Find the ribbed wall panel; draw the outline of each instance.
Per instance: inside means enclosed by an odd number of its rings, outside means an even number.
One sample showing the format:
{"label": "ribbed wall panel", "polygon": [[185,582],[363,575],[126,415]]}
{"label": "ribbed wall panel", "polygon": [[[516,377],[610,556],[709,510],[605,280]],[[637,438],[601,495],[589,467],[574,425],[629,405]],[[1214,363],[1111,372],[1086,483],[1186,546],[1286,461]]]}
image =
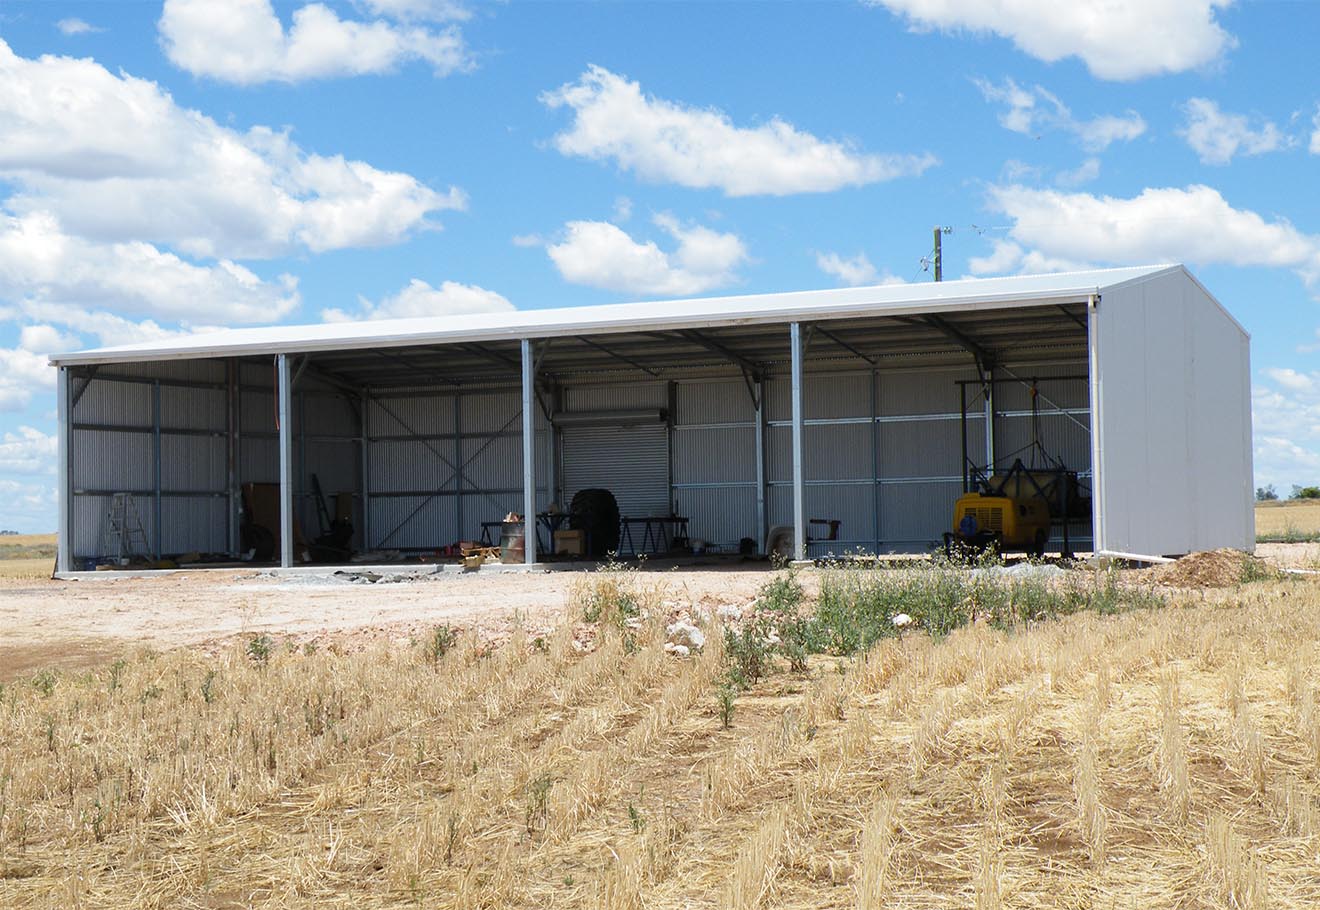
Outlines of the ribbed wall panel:
{"label": "ribbed wall panel", "polygon": [[299,429],[309,435],[320,436],[356,436],[358,432],[358,419],[356,413],[345,398],[336,395],[316,394],[300,395],[300,415],[302,422]]}
{"label": "ribbed wall panel", "polygon": [[373,548],[427,548],[443,546],[453,542],[461,536],[455,524],[452,497],[446,496],[429,497],[402,497],[376,498],[370,500],[372,543]]}
{"label": "ribbed wall panel", "polygon": [[87,387],[72,414],[74,422],[105,425],[151,427],[153,423],[153,387],[147,384],[94,380]]}
{"label": "ribbed wall panel", "polygon": [[148,361],[123,364],[105,364],[98,367],[98,375],[110,375],[129,376],[139,378],[155,378],[194,382],[221,383],[225,381],[225,361],[220,359]]}
{"label": "ribbed wall panel", "polygon": [[[519,394],[510,392],[465,393],[461,399],[462,430],[464,434],[473,433],[490,433],[505,430],[519,431],[521,426],[521,399]],[[452,418],[447,428],[439,432],[452,432]]]}
{"label": "ribbed wall panel", "polygon": [[276,406],[274,393],[249,390],[244,390],[241,395],[240,424],[242,433],[276,433]]}
{"label": "ribbed wall panel", "polygon": [[131,433],[75,430],[72,435],[71,458],[75,490],[86,489],[109,491],[151,490],[154,482],[153,442],[151,433]]}
{"label": "ribbed wall panel", "polygon": [[690,538],[716,544],[724,551],[736,552],[741,539],[745,537],[757,539],[756,514],[756,491],[754,486],[679,489],[675,492],[676,512],[689,519],[688,532]]}
{"label": "ribbed wall panel", "polygon": [[[962,475],[962,431],[959,419],[889,421],[880,424],[880,475],[881,479]],[[982,415],[969,415],[967,427],[969,457],[979,465],[985,461],[984,420]]]}
{"label": "ribbed wall panel", "polygon": [[228,548],[226,519],[227,501],[224,497],[163,497],[161,504],[162,524],[165,533],[162,542],[162,554],[177,555],[191,552],[204,553],[224,552]]}
{"label": "ribbed wall panel", "polygon": [[329,508],[333,511],[333,497],[336,493],[345,492],[356,493],[360,485],[359,445],[356,439],[346,439],[341,442],[325,440],[308,443],[305,462],[307,476],[306,489],[311,492],[311,476],[316,474],[323,492],[329,501]]}
{"label": "ribbed wall panel", "polygon": [[672,439],[673,479],[676,484],[740,481],[754,481],[756,477],[755,427],[731,427],[687,428],[675,427]]}
{"label": "ribbed wall panel", "polygon": [[[1010,468],[1015,457],[1021,458],[1027,467],[1047,468],[1051,466],[1044,457],[1034,452],[1033,442],[1037,434],[1045,453],[1061,461],[1067,469],[1079,472],[1090,471],[1091,451],[1090,433],[1085,427],[1089,426],[1089,414],[1067,415],[1042,411],[1038,419],[1034,421],[1029,417],[1000,417],[996,419],[996,463],[999,470]],[[1033,433],[1033,422],[1037,428]]]}
{"label": "ribbed wall panel", "polygon": [[371,494],[380,493],[431,490],[453,487],[454,466],[458,464],[453,440],[436,440],[425,442],[409,441],[380,441],[372,444],[369,456],[370,490]]}
{"label": "ribbed wall panel", "polygon": [[227,396],[224,390],[189,388],[162,386],[160,394],[162,427],[168,429],[183,429],[204,430],[223,433],[227,427]]}
{"label": "ribbed wall panel", "polygon": [[[878,404],[877,409],[880,416],[923,415],[960,412],[960,394],[956,380],[973,380],[978,378],[974,368],[969,367],[962,369],[884,372],[879,375]],[[968,401],[974,397],[976,390],[968,388]]]}
{"label": "ribbed wall panel", "polygon": [[249,438],[241,439],[240,450],[240,483],[279,483],[279,455],[278,440],[271,438]]}
{"label": "ribbed wall panel", "polygon": [[678,383],[676,390],[676,422],[680,425],[689,425],[742,422],[752,422],[755,418],[755,411],[746,383],[739,379],[713,379]]}
{"label": "ribbed wall panel", "polygon": [[[1049,376],[1087,376],[1089,367],[1084,360],[1073,364],[1038,366],[1008,366],[1023,382],[1014,381],[998,384],[995,390],[995,405],[997,411],[1031,410],[1031,379],[1041,379],[1037,386],[1040,397],[1039,406],[1042,411],[1053,408],[1089,408],[1089,384],[1086,379],[1048,380]],[[996,379],[1009,380],[1013,379],[1005,369],[996,372]],[[1054,402],[1049,405],[1045,399]]]}
{"label": "ribbed wall panel", "polygon": [[[425,396],[414,398],[401,398],[393,397],[370,400],[370,432],[372,436],[383,436],[452,434],[455,428],[453,399],[446,396]],[[464,431],[477,428],[465,424]]]}
{"label": "ribbed wall panel", "polygon": [[[485,446],[484,450],[464,467],[465,485],[485,489],[502,489],[521,488],[523,476],[522,436],[501,436],[490,440],[465,440],[465,461],[478,447]],[[538,433],[537,455],[540,455],[545,446],[543,434]],[[538,473],[544,470],[543,457],[538,459]]]}
{"label": "ribbed wall panel", "polygon": [[824,419],[866,417],[871,416],[871,373],[811,374],[804,378],[803,399],[805,419]]}
{"label": "ribbed wall panel", "polygon": [[275,381],[275,372],[273,358],[257,362],[247,361],[240,361],[238,367],[238,376],[240,385],[249,386],[273,386]]}
{"label": "ribbed wall panel", "polygon": [[564,406],[566,411],[575,412],[628,409],[650,407],[663,408],[668,406],[668,394],[666,382],[633,382],[614,385],[597,385],[569,387],[564,390]]}
{"label": "ribbed wall panel", "polygon": [[882,484],[880,492],[881,550],[897,552],[921,552],[938,545],[942,545],[943,533],[951,529],[955,502],[962,493],[961,480],[936,482]]}
{"label": "ribbed wall panel", "polygon": [[[75,496],[73,504],[72,531],[74,556],[80,558],[105,556],[104,534],[112,501],[111,496]],[[145,533],[149,551],[154,551],[155,532],[154,500],[150,497],[135,497],[134,501]]]}
{"label": "ribbed wall panel", "polygon": [[[868,423],[806,425],[803,429],[804,477],[806,481],[871,479],[874,475],[871,437],[872,425]],[[790,426],[775,426],[767,428],[768,480],[787,482],[792,480],[792,431]]]}
{"label": "ribbed wall panel", "polygon": [[[836,484],[808,485],[804,488],[804,506],[807,519],[840,520],[839,540],[835,542],[821,542],[810,547],[810,555],[817,556],[830,552],[837,554],[852,550],[871,550],[874,534],[873,509],[873,487],[869,484],[848,485]],[[785,484],[771,486],[767,501],[770,527],[781,526],[791,527],[793,523],[792,496],[792,485]],[[824,535],[824,530],[817,526],[808,528],[808,536]]]}
{"label": "ribbed wall panel", "polygon": [[161,438],[161,462],[162,490],[167,491],[205,491],[220,492],[226,490],[227,474],[227,463],[224,437],[192,436],[180,436],[163,434]]}

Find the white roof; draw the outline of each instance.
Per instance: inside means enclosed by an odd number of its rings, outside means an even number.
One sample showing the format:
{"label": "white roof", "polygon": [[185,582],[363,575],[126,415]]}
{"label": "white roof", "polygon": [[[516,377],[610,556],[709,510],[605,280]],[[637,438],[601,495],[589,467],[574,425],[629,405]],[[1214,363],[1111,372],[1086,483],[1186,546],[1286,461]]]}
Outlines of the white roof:
{"label": "white roof", "polygon": [[553,337],[864,317],[939,313],[1080,302],[1104,290],[1182,268],[1178,265],[1154,265],[1063,273],[734,296],[401,319],[242,328],[167,338],[148,342],[52,355],[51,364],[68,365],[239,356]]}

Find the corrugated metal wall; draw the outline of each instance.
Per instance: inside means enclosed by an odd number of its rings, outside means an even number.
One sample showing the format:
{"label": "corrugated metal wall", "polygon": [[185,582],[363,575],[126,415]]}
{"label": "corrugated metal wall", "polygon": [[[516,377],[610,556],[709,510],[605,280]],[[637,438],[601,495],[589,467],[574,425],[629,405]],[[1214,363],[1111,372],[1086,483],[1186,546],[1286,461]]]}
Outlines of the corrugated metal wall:
{"label": "corrugated metal wall", "polygon": [[[481,536],[481,524],[523,510],[520,394],[516,389],[410,390],[376,394],[365,402],[366,444],[362,439],[362,404],[305,377],[299,384],[294,410],[296,508],[305,536],[314,537],[318,527],[310,483],[315,474],[332,506],[334,493],[354,491],[358,545],[367,548],[430,548]],[[677,515],[689,517],[689,535],[733,552],[742,538],[759,539],[758,494],[765,495],[766,526],[791,525],[791,409],[787,376],[766,379],[764,492],[758,485],[756,413],[751,393],[740,375],[684,380],[565,385],[559,404],[568,414],[642,408],[671,409],[669,425],[568,427],[553,435],[539,406],[536,413],[538,507],[544,509],[554,495],[564,507],[581,488],[602,486],[613,490],[625,516]],[[812,552],[923,551],[940,539],[962,486],[959,381],[977,378],[971,366],[818,372],[809,362],[804,385],[806,505],[808,517],[841,521],[839,541],[813,544]],[[110,493],[133,491],[152,547],[159,513],[162,552],[225,551],[237,518],[229,515],[226,365],[218,360],[106,368],[88,385],[73,413],[74,555],[99,555]],[[1000,368],[997,377],[1022,380],[996,388],[995,461],[1004,469],[1019,455],[1031,467],[1031,440],[1038,434],[1044,449],[1090,480],[1089,385],[1083,378],[1049,382],[1049,377],[1087,373],[1082,362]],[[273,366],[249,361],[237,366],[238,482],[279,482]],[[978,464],[985,461],[985,420],[977,403],[967,420],[969,453]],[[361,514],[363,474],[369,508]],[[1040,379],[1033,408],[1032,379]]]}
{"label": "corrugated metal wall", "polygon": [[[884,552],[924,551],[939,542],[949,523],[953,502],[962,492],[962,430],[959,382],[978,379],[971,366],[805,374],[803,392],[806,517],[840,521],[839,540],[812,544],[812,555],[862,550]],[[677,511],[691,518],[690,534],[732,550],[744,536],[758,539],[754,404],[743,379],[731,377],[678,382],[673,440],[673,493]],[[1035,427],[1046,451],[1089,478],[1090,459],[1086,381],[1050,382],[1043,377],[1085,373],[1085,363],[1007,368],[1024,379],[1027,385],[1000,386],[996,395],[995,451],[999,460],[1029,444]],[[791,390],[787,376],[767,379],[766,436],[767,523],[770,527],[792,525]],[[967,444],[970,458],[979,465],[987,461],[984,408],[976,386],[968,388]],[[1038,407],[1033,416],[1028,385],[1040,376]]]}
{"label": "corrugated metal wall", "polygon": [[[579,490],[604,487],[612,492],[624,517],[662,516],[671,514],[669,428],[663,423],[640,426],[592,426],[566,427],[559,431],[564,505],[565,509]],[[639,382],[608,386],[594,385],[571,386],[564,389],[563,404],[565,413],[576,414],[644,408],[668,408],[669,386],[663,382]]]}
{"label": "corrugated metal wall", "polygon": [[742,377],[681,381],[676,387],[672,456],[673,497],[677,513],[689,518],[689,536],[734,552],[742,538],[760,539],[757,517],[756,423],[752,394]]}
{"label": "corrugated metal wall", "polygon": [[214,552],[226,549],[228,532],[227,401],[225,365],[218,361],[150,363],[150,370],[117,365],[100,368],[91,381],[74,380],[73,388],[84,390],[71,412],[70,461],[74,499],[72,513],[72,554],[76,560],[100,556],[116,548],[105,539],[107,521],[114,493],[131,493],[151,553]]}
{"label": "corrugated metal wall", "polygon": [[[523,512],[522,483],[521,393],[509,390],[452,392],[416,391],[375,395],[368,401],[368,548],[399,549],[442,547],[459,540],[480,540],[483,522],[500,522],[508,512]],[[548,506],[548,439],[544,414],[537,408],[536,470],[538,510]],[[498,544],[498,529],[488,532]]]}

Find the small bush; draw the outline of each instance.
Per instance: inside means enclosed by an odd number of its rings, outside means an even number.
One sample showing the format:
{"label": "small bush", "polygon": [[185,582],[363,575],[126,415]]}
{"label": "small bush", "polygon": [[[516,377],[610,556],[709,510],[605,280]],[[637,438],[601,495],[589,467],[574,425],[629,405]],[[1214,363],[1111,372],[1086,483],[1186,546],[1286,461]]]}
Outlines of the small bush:
{"label": "small bush", "polygon": [[730,665],[728,673],[730,681],[741,689],[754,684],[773,670],[773,642],[771,638],[772,626],[767,618],[758,617],[745,622],[741,629],[725,629],[725,656]]}
{"label": "small bush", "polygon": [[256,663],[263,666],[267,664],[275,649],[275,642],[269,635],[261,634],[249,640],[246,649],[248,656]]}
{"label": "small bush", "polygon": [[731,728],[735,709],[735,705],[738,689],[731,683],[727,681],[718,688],[716,695],[717,699],[717,706],[722,726],[725,730]]}
{"label": "small bush", "polygon": [[637,577],[637,570],[612,559],[602,564],[597,570],[575,585],[573,599],[578,603],[584,621],[590,623],[605,622],[620,626],[624,625],[627,619],[641,615],[646,596]]}
{"label": "small bush", "polygon": [[446,624],[434,626],[424,646],[424,654],[427,661],[433,665],[437,665],[453,647],[457,643],[458,635],[457,630]]}

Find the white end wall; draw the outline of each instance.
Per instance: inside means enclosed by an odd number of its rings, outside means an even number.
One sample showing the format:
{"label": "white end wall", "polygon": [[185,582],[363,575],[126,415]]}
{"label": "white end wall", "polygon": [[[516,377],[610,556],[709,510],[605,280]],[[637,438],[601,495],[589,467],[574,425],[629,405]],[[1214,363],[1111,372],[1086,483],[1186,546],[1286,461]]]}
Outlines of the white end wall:
{"label": "white end wall", "polygon": [[1094,492],[1097,550],[1148,555],[1176,555],[1222,547],[1254,549],[1250,388],[1249,337],[1204,289],[1180,267],[1132,284],[1106,290],[1091,315],[1092,408],[1094,416],[1093,459],[1098,477]]}

